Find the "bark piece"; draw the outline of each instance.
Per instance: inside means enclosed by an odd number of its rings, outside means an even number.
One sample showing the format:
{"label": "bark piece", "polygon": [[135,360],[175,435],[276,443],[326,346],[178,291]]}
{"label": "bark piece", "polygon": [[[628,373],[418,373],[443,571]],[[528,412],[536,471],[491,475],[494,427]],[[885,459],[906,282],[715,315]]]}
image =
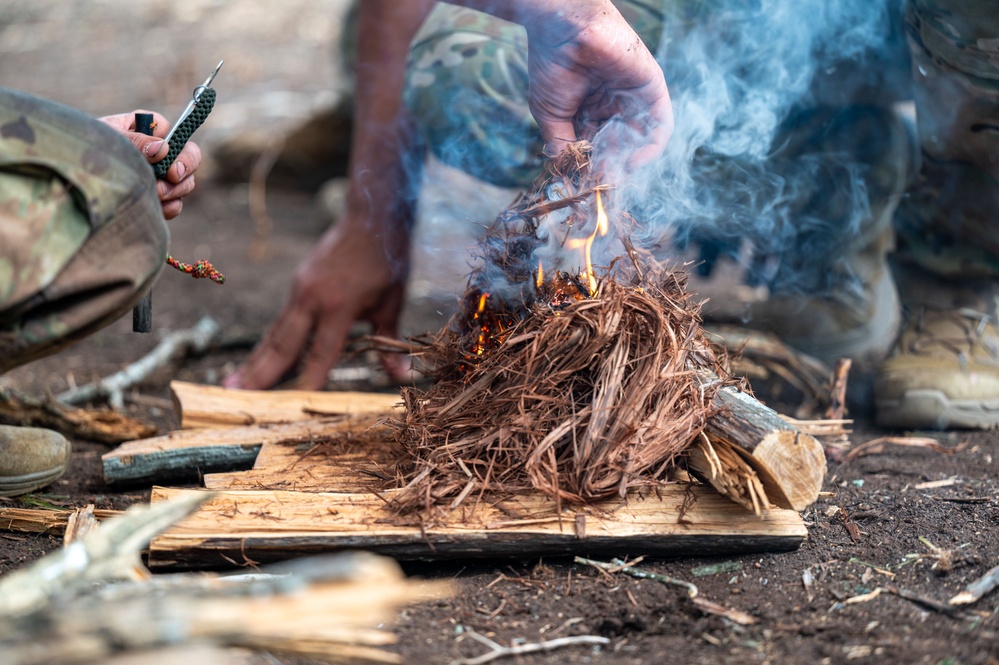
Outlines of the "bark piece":
{"label": "bark piece", "polygon": [[164,436],[131,441],[102,456],[104,477],[107,484],[163,482],[181,480],[196,480],[200,473],[251,468],[263,444],[286,440],[305,441],[322,438],[346,429],[372,426],[374,419],[353,420],[349,424],[343,419],[315,418],[311,420],[284,424],[271,424],[226,428],[205,428],[174,431]]}

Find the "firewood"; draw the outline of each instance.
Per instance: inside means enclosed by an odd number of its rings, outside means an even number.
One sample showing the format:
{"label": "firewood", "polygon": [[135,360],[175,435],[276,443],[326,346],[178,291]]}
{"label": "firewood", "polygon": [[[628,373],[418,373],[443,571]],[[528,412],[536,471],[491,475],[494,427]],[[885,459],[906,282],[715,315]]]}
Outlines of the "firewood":
{"label": "firewood", "polygon": [[[803,510],[817,499],[827,469],[823,447],[815,437],[803,432],[752,396],[733,387],[725,387],[717,392],[714,401],[716,412],[708,418],[704,431],[714,446],[731,446],[758,475],[769,501],[780,507],[799,511]],[[701,474],[706,470],[699,467]]]}
{"label": "firewood", "polygon": [[369,413],[389,413],[399,408],[401,401],[398,395],[360,392],[278,391],[257,391],[239,390],[174,381],[170,387],[177,410],[182,415],[181,428],[222,427],[242,426],[265,423],[287,423],[329,416]]}
{"label": "firewood", "polygon": [[[66,532],[70,520],[78,511],[72,510],[33,509],[0,507],[0,530],[29,533],[46,533],[54,535],[62,535]],[[98,520],[103,520],[120,515],[123,511],[95,509],[92,515]]]}
{"label": "firewood", "polygon": [[[195,513],[156,538],[150,544],[149,565],[156,570],[207,568],[251,562],[264,563],[304,554],[360,548],[402,559],[433,559],[519,557],[640,552],[653,556],[700,555],[795,550],[808,534],[797,512],[772,509],[758,518],[708,487],[671,482],[642,494],[635,492],[625,501],[608,501],[579,510],[558,512],[555,503],[539,495],[515,497],[479,506],[475,511],[456,508],[447,524],[431,525],[414,521],[404,522],[386,503],[389,494],[220,490]],[[154,488],[151,500],[155,503],[200,490]]]}
{"label": "firewood", "polygon": [[443,598],[450,592],[446,582],[409,582],[393,561],[365,553],[351,553],[290,563],[255,575],[227,577],[188,575],[151,577],[139,558],[150,538],[213,496],[208,492],[194,492],[155,505],[134,507],[122,515],[96,526],[60,550],[0,580],[0,651],[4,665],[40,665],[48,663],[103,663],[124,652],[142,652],[192,643],[267,649],[302,656],[332,658],[353,662],[399,662],[397,657],[379,649],[394,640],[391,634],[379,629],[402,603]]}
{"label": "firewood", "polygon": [[[267,423],[243,427],[190,429],[175,431],[163,436],[129,441],[102,456],[104,479],[108,484],[147,483],[197,479],[200,474],[252,468],[263,443],[294,440],[316,440],[347,429],[361,430],[373,426],[378,415],[348,419],[341,418],[318,418],[283,424]],[[316,393],[316,399],[321,399],[322,393]]]}

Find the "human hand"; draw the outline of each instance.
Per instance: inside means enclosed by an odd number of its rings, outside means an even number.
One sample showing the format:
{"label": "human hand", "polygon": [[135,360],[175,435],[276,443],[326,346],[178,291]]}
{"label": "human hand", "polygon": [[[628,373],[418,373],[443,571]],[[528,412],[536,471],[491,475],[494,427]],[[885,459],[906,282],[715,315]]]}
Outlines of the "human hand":
{"label": "human hand", "polygon": [[667,86],[660,66],[636,33],[608,0],[597,0],[573,5],[569,13],[562,2],[555,3],[557,13],[552,13],[544,0],[520,5],[529,7],[516,18],[524,24],[528,31],[529,104],[550,155],[556,155],[577,138],[590,138],[609,120],[625,121],[641,140],[629,157],[629,166],[634,167],[657,158],[665,149],[673,130],[673,113]]}
{"label": "human hand", "polygon": [[[317,247],[298,269],[292,287],[290,297],[276,320],[244,364],[222,383],[228,388],[261,389],[270,387],[302,360],[301,372],[295,383],[299,389],[319,389],[325,384],[327,375],[340,356],[354,321],[370,321],[374,334],[397,337],[399,313],[404,302],[405,283],[408,272],[408,234],[402,233],[399,238],[385,238],[370,226],[347,218],[334,225],[323,237]],[[408,363],[399,355],[385,355],[382,362],[390,376],[399,380],[407,374]]]}
{"label": "human hand", "polygon": [[[157,182],[158,193],[165,219],[173,219],[179,215],[183,206],[182,199],[190,194],[195,188],[195,174],[201,163],[201,152],[197,144],[189,141],[166,173],[165,177]],[[129,139],[146,158],[150,164],[155,164],[165,158],[169,152],[169,145],[163,140],[169,131],[170,126],[167,120],[160,114],[153,112],[155,126],[153,137],[135,131],[135,113],[145,112],[138,110],[130,113],[112,115],[99,118],[104,122]]]}

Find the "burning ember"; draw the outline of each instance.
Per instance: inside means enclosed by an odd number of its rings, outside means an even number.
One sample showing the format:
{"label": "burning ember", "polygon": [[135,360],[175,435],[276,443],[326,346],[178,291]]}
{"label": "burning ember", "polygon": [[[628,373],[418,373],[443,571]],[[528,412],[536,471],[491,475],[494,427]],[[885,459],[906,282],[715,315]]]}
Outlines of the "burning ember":
{"label": "burning ember", "polygon": [[[700,326],[699,305],[690,300],[684,275],[638,262],[632,251],[632,267],[598,279],[591,260],[595,239],[612,231],[601,192],[589,173],[589,145],[580,141],[558,158],[532,191],[499,216],[480,247],[484,264],[471,275],[467,292],[449,326],[430,343],[427,355],[436,383],[427,391],[403,390],[408,414],[399,434],[408,456],[400,468],[402,488],[393,501],[399,512],[450,510],[490,495],[538,489],[560,503],[586,503],[626,494],[630,487],[667,480],[680,454],[701,435],[720,381],[705,381],[705,376],[726,376]],[[577,275],[561,269],[546,270],[535,255],[549,237],[540,225],[560,209],[567,229],[584,228],[588,217],[595,227],[586,237],[565,239],[561,246],[584,257]]]}

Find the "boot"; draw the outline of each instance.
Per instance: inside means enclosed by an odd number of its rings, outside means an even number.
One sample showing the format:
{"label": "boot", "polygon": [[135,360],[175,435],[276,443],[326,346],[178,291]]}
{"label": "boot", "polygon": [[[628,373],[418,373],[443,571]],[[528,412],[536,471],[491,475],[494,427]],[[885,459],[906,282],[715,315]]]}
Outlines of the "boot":
{"label": "boot", "polygon": [[12,497],[34,491],[52,483],[64,474],[70,459],[71,449],[70,442],[59,433],[46,429],[5,425],[0,425],[0,497]]}
{"label": "boot", "polygon": [[877,423],[883,427],[913,429],[943,429],[962,428],[989,429],[999,426],[999,332],[997,328],[994,292],[999,292],[990,280],[947,280],[913,267],[899,267],[898,272],[904,299],[909,310],[909,322],[892,353],[879,370],[874,389]]}

